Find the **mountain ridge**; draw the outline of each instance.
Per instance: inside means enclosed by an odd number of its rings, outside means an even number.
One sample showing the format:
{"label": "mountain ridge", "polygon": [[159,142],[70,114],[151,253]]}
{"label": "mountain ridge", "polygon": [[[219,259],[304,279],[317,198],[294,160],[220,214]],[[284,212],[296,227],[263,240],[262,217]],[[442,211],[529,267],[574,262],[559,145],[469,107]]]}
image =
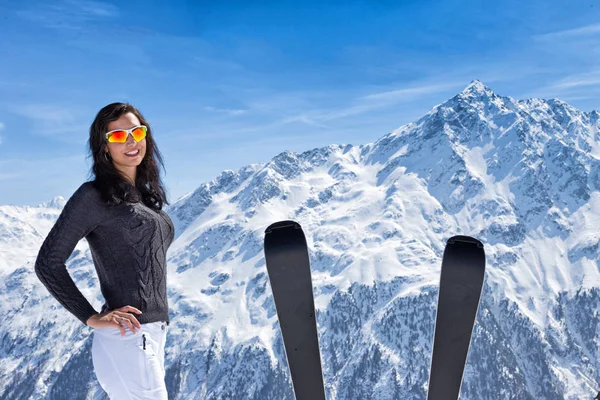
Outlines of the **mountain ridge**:
{"label": "mountain ridge", "polygon": [[[597,156],[598,114],[581,112],[560,101],[519,100],[497,95],[480,81],[472,81],[462,92],[432,109],[421,118],[391,132],[372,143],[331,145],[295,154],[285,150],[266,163],[226,171],[166,207],[176,227],[176,238],[168,253],[169,298],[173,324],[167,347],[169,393],[178,398],[195,395],[216,399],[247,392],[249,398],[274,399],[290,395],[289,377],[262,253],[263,230],[275,220],[294,219],[301,223],[307,234],[327,390],[331,398],[424,398],[428,372],[439,270],[445,240],[456,233],[475,236],[486,245],[488,272],[461,398],[492,398],[502,391],[510,398],[578,398],[591,394],[599,380],[600,286],[598,267],[600,236],[593,229],[600,221],[600,162]],[[39,395],[54,389],[59,381],[43,374],[50,362],[85,363],[86,336],[37,284],[25,260],[16,260],[0,270],[5,286],[0,288],[0,316],[17,328],[39,317],[46,332],[51,333],[54,320],[72,328],[79,341],[69,349],[59,347],[48,354],[32,345],[40,372],[37,380],[49,379],[49,388],[37,383],[32,390]],[[68,262],[72,273],[99,310],[101,302],[89,252],[83,242]],[[52,221],[34,209],[13,221],[0,217],[0,235],[28,222],[41,233],[31,243],[39,242]],[[5,331],[0,348],[7,358],[13,342],[27,340]],[[12,311],[26,306],[39,311],[30,318]],[[0,382],[20,387],[9,375],[0,375]],[[38,317],[43,309],[52,309],[50,316]],[[84,384],[93,387],[92,375]],[[92,389],[79,389],[91,397]],[[27,293],[25,302],[16,293]],[[25,253],[33,254],[33,243]]]}

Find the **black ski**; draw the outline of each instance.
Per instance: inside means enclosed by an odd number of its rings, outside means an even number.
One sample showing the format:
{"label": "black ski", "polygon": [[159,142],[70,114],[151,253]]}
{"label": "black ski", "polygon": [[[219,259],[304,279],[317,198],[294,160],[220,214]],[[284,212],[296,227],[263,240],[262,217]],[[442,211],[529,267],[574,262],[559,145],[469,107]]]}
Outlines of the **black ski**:
{"label": "black ski", "polygon": [[483,244],[476,239],[466,236],[454,236],[447,241],[443,257],[431,364],[427,400],[456,400],[459,396],[472,333],[474,326],[483,286],[485,267],[485,256]]}
{"label": "black ski", "polygon": [[325,400],[325,396],[314,304],[311,274],[306,240],[301,227],[296,221],[282,221],[270,225],[265,232],[264,249],[267,269],[275,303],[295,395],[297,400]]}

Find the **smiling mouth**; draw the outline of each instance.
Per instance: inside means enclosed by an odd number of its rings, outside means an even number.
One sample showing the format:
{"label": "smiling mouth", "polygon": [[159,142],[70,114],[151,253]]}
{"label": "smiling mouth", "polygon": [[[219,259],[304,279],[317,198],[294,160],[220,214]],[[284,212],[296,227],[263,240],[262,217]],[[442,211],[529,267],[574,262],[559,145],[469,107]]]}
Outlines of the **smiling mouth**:
{"label": "smiling mouth", "polygon": [[124,154],[129,157],[134,157],[138,155],[139,155],[139,149],[137,150],[132,152],[126,153]]}

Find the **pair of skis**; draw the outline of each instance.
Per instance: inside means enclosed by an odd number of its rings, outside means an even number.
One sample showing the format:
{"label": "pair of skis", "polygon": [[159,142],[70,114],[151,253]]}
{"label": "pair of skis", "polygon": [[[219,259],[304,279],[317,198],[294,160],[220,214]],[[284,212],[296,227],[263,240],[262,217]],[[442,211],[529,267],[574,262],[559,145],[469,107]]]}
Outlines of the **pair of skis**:
{"label": "pair of skis", "polygon": [[[325,396],[309,260],[306,240],[300,224],[293,221],[282,221],[270,225],[265,232],[264,249],[267,269],[278,316],[295,395],[297,400],[325,400]],[[442,268],[427,400],[454,400],[458,398],[483,284],[485,267],[485,257],[482,242],[467,236],[454,236],[447,241],[442,263]]]}

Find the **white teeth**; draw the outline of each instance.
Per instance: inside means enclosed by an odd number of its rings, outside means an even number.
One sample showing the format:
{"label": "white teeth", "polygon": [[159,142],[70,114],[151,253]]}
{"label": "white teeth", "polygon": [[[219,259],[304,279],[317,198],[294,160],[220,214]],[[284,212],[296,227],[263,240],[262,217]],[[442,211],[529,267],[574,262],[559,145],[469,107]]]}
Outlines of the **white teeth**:
{"label": "white teeth", "polygon": [[131,155],[135,155],[140,151],[138,150],[135,151],[126,153],[124,154]]}

